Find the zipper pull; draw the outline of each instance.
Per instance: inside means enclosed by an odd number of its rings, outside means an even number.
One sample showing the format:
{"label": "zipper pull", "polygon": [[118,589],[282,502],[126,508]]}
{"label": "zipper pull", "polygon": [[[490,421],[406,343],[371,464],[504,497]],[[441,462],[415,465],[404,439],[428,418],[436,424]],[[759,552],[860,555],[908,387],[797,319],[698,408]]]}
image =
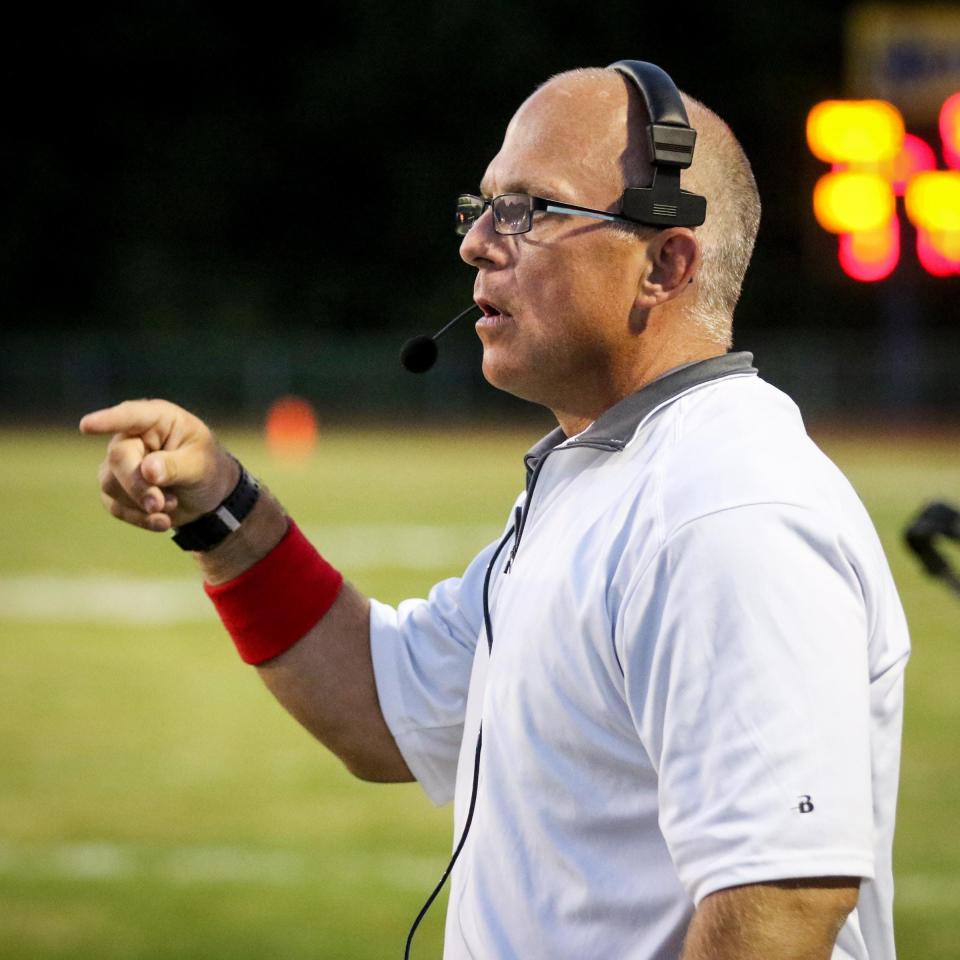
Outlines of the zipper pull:
{"label": "zipper pull", "polygon": [[508,559],[504,569],[504,574],[509,574],[518,550],[522,518],[522,510],[519,505],[515,507],[514,522],[514,542]]}

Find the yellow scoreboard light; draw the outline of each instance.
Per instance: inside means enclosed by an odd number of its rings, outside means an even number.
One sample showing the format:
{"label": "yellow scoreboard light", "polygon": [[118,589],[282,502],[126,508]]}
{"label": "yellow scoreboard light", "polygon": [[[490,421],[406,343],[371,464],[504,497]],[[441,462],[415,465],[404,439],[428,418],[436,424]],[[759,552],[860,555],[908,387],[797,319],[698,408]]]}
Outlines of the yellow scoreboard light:
{"label": "yellow scoreboard light", "polygon": [[895,212],[895,196],[890,182],[879,174],[845,170],[828,173],[819,179],[814,190],[814,213],[819,224],[829,232],[837,234],[878,230],[890,221]]}
{"label": "yellow scoreboard light", "polygon": [[829,100],[817,104],[808,115],[806,129],[807,141],[812,153],[824,162],[845,164],[874,163],[893,158],[900,152],[906,130],[901,114],[892,104],[882,100]]}
{"label": "yellow scoreboard light", "polygon": [[907,187],[905,195],[905,205],[907,214],[912,223],[932,234],[960,232],[960,171],[929,171],[921,173],[912,178]]}
{"label": "yellow scoreboard light", "polygon": [[933,232],[928,235],[931,246],[943,257],[947,258],[954,266],[955,272],[960,272],[960,231],[950,231],[946,232]]}

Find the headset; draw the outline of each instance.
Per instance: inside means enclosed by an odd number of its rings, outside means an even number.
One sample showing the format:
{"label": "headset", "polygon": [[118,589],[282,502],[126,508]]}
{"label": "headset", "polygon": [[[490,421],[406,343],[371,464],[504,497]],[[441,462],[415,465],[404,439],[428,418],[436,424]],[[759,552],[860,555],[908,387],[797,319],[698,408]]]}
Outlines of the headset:
{"label": "headset", "polygon": [[697,133],[690,125],[679,91],[670,76],[658,66],[644,61],[620,60],[608,66],[629,80],[643,97],[649,118],[648,131],[651,158],[654,170],[652,184],[648,187],[627,187],[623,194],[621,216],[638,223],[658,227],[681,226],[691,227],[703,224],[706,214],[707,198],[681,189],[680,182],[681,170],[688,168],[692,162]]}

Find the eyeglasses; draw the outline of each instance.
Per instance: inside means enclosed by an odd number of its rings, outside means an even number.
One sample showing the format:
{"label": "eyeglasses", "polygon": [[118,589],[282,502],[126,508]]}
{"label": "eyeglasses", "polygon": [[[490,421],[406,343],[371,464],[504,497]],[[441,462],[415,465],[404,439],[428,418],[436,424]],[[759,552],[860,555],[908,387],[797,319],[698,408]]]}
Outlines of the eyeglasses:
{"label": "eyeglasses", "polygon": [[485,211],[488,206],[492,207],[494,231],[501,235],[516,235],[528,232],[532,226],[534,211],[540,210],[550,213],[587,217],[600,220],[627,223],[635,222],[624,217],[589,208],[568,204],[520,193],[509,193],[490,198],[466,194],[458,196],[455,218],[455,230],[458,235],[463,236],[469,231],[473,224]]}

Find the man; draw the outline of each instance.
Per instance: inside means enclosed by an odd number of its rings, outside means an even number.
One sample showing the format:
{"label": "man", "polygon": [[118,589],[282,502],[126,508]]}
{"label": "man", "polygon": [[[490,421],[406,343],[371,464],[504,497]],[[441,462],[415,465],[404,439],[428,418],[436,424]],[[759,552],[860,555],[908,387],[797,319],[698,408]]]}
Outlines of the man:
{"label": "man", "polygon": [[[560,426],[527,456],[529,480],[501,541],[484,549],[464,574],[395,609],[362,597],[304,545],[275,500],[263,493],[238,524],[228,497],[232,534],[196,557],[237,645],[284,706],[362,778],[380,781],[418,780],[437,803],[455,796],[455,836],[470,830],[452,879],[445,958],[660,959],[893,958],[891,851],[907,635],[900,604],[873,528],[850,486],[807,438],[793,402],[758,379],[747,354],[729,354],[732,315],[756,233],[760,207],[748,162],[727,126],[698,102],[684,98],[699,141],[683,186],[708,197],[704,226],[654,229],[540,210],[500,233],[512,209],[479,202],[460,253],[475,269],[484,374],[492,384],[553,410]],[[589,69],[555,77],[521,105],[482,181],[483,198],[519,193],[617,214],[624,186],[650,182],[644,106],[619,74]],[[139,401],[91,414],[80,425],[87,433],[114,433],[100,476],[104,503],[116,517],[155,531],[181,528],[212,511],[237,485],[239,468],[198,419],[164,401]]]}

